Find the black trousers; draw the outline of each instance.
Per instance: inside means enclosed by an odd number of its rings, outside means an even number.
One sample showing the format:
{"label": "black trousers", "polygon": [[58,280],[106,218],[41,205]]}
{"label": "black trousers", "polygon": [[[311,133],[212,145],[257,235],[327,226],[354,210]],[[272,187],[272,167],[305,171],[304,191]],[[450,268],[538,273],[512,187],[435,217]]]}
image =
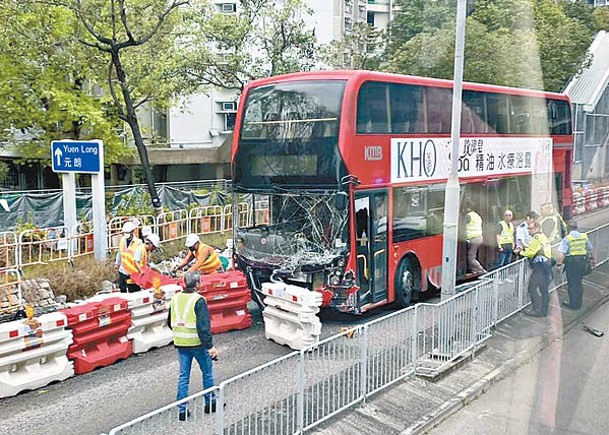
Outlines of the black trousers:
{"label": "black trousers", "polygon": [[567,288],[569,296],[569,304],[572,308],[577,309],[581,308],[583,297],[583,289],[582,282],[587,261],[586,256],[567,256],[564,261],[567,280]]}
{"label": "black trousers", "polygon": [[541,316],[547,316],[549,304],[549,291],[548,287],[552,278],[552,274],[550,261],[544,262],[531,262],[532,272],[528,288],[532,303],[534,312]]}
{"label": "black trousers", "polygon": [[120,292],[127,293],[131,293],[136,292],[141,290],[141,288],[136,284],[126,282],[129,280],[130,276],[119,271],[118,276],[119,274],[118,281],[118,286],[120,290]]}

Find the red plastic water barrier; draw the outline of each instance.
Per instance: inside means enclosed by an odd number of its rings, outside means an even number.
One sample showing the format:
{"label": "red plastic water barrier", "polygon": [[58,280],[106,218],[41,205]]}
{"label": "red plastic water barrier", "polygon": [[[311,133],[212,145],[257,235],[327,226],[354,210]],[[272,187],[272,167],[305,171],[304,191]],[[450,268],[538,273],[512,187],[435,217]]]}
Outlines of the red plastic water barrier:
{"label": "red plastic water barrier", "polygon": [[170,277],[163,274],[156,270],[147,267],[143,268],[141,273],[134,273],[130,275],[130,278],[138,285],[143,289],[149,289],[151,288],[169,284],[179,284],[179,279]]}
{"label": "red plastic water barrier", "polygon": [[247,305],[251,298],[251,294],[244,274],[240,271],[227,271],[229,272],[206,275],[201,276],[201,285],[199,291],[206,299],[211,319],[211,333],[218,333],[249,328],[252,324],[252,320]]}
{"label": "red plastic water barrier", "polygon": [[119,297],[113,297],[100,302],[90,302],[64,310],[62,310],[68,320],[67,328],[73,331],[73,343],[67,350],[68,359],[73,360],[75,373],[80,374],[91,372],[96,368],[110,365],[121,359],[128,358],[132,353],[132,345],[126,336],[131,323],[131,313],[128,308],[128,301]]}

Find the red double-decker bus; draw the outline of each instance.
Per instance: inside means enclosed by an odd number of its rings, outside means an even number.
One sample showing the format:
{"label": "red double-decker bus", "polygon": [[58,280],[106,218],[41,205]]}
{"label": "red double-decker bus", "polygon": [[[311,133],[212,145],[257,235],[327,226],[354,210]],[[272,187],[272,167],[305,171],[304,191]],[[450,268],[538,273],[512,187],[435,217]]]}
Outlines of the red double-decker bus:
{"label": "red double-decker bus", "polygon": [[[324,304],[345,312],[360,313],[378,306],[395,302],[406,307],[421,291],[440,288],[444,206],[444,190],[450,166],[451,81],[364,71],[320,71],[273,77],[251,82],[243,93],[236,121],[232,155],[233,183],[235,194],[251,194],[253,210],[251,224],[234,229],[236,263],[245,271],[253,289],[259,289],[262,282],[278,279],[324,293]],[[570,102],[564,95],[466,82],[463,88],[462,123],[459,162],[462,201],[472,202],[485,223],[485,245],[478,256],[489,269],[495,259],[495,230],[505,208],[511,208],[517,221],[542,202],[552,201],[569,217],[571,204],[572,128]],[[458,279],[466,276],[465,259],[459,254]]]}

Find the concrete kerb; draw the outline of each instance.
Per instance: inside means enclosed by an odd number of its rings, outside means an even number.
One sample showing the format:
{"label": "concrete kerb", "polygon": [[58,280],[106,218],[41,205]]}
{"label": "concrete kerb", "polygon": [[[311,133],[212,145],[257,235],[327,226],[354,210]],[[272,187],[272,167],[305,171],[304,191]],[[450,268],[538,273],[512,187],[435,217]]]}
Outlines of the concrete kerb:
{"label": "concrete kerb", "polygon": [[[478,381],[461,391],[405,430],[399,435],[415,435],[427,432],[489,390],[491,386],[507,377],[523,365],[533,360],[535,356],[547,348],[554,339],[549,339],[551,334],[546,334],[544,338],[524,349],[516,356],[508,360],[503,364],[483,377]],[[609,301],[609,294],[584,307],[563,326],[563,335],[579,324],[590,313]]]}

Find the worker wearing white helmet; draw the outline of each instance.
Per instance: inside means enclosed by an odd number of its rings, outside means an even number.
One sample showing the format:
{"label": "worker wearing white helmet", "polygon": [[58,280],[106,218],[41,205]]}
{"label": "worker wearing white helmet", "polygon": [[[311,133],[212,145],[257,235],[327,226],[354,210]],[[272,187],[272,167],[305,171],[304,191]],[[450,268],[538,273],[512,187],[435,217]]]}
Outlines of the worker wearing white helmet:
{"label": "worker wearing white helmet", "polygon": [[196,234],[189,234],[186,238],[185,246],[189,249],[188,255],[186,257],[176,268],[176,270],[181,269],[190,263],[194,258],[195,261],[193,265],[188,268],[187,272],[193,272],[197,271],[202,274],[208,274],[215,273],[222,270],[222,262],[213,248],[201,242]]}
{"label": "worker wearing white helmet", "polygon": [[152,227],[148,226],[143,226],[141,230],[141,233],[142,239],[146,240],[146,238],[152,234],[153,234],[152,229]]}
{"label": "worker wearing white helmet", "polygon": [[132,273],[137,272],[137,268],[135,264],[134,253],[137,247],[141,245],[141,240],[134,236],[135,226],[133,223],[128,221],[123,225],[122,230],[123,236],[120,241],[118,250],[115,261],[115,268],[118,272],[119,276],[119,287],[121,292],[133,292],[139,290],[139,286],[135,285],[130,276]]}
{"label": "worker wearing white helmet", "polygon": [[136,267],[139,273],[140,272],[149,266],[149,252],[155,251],[160,245],[160,239],[157,234],[151,233],[146,238],[143,244],[137,247],[134,253],[134,258]]}

